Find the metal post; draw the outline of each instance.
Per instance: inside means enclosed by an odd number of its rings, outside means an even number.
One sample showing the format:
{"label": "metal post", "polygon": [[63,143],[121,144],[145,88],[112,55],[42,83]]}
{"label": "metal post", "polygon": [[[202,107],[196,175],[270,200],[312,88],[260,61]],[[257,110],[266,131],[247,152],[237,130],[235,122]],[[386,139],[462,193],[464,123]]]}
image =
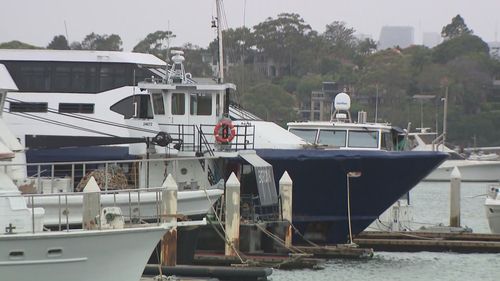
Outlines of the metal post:
{"label": "metal post", "polygon": [[450,227],[460,227],[460,198],[461,174],[458,168],[455,166],[451,174],[450,187]]}
{"label": "metal post", "polygon": [[87,183],[83,190],[83,209],[82,228],[87,230],[98,229],[100,224],[96,224],[95,218],[100,215],[100,189],[94,177],[92,176]]}
{"label": "metal post", "polygon": [[177,240],[177,231],[176,227],[177,221],[177,198],[178,188],[177,184],[170,173],[165,180],[162,186],[164,189],[162,192],[162,222],[171,224],[172,226],[166,233],[163,237],[162,244],[161,264],[164,266],[176,266]]}
{"label": "metal post", "polygon": [[279,182],[279,188],[281,200],[282,208],[281,206],[283,220],[288,221],[289,225],[286,227],[285,234],[285,247],[290,248],[292,245],[292,191],[292,187],[293,183],[288,173],[285,171]]}
{"label": "metal post", "polygon": [[349,243],[354,245],[353,240],[352,230],[351,215],[350,196],[350,178],[354,178],[359,177],[361,176],[361,172],[348,172],[346,176],[347,196],[347,209],[348,221],[349,239]]}
{"label": "metal post", "polygon": [[226,235],[225,256],[236,256],[239,249],[239,239],[240,217],[240,183],[234,173],[231,174],[226,184],[225,205],[225,217]]}
{"label": "metal post", "polygon": [[445,92],[444,104],[443,121],[443,136],[442,145],[442,149],[444,152],[444,147],[446,144],[447,126],[447,120],[448,102],[448,85],[446,85]]}

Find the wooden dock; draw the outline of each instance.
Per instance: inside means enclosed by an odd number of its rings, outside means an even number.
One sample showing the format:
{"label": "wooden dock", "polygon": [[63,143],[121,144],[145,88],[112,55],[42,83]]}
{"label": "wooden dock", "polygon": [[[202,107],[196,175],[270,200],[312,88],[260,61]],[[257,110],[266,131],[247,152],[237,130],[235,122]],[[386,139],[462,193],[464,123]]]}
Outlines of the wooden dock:
{"label": "wooden dock", "polygon": [[376,251],[414,252],[421,251],[443,252],[447,251],[465,253],[500,253],[500,235],[490,234],[480,234],[464,232],[460,233],[421,232],[416,231],[412,232],[364,232],[358,235],[353,241],[361,247],[367,247],[372,248]]}

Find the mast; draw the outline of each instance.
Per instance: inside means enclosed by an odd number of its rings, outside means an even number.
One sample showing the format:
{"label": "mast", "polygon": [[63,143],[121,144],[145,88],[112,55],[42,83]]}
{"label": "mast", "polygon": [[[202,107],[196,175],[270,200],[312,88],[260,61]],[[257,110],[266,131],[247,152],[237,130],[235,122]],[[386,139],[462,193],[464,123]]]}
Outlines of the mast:
{"label": "mast", "polygon": [[219,66],[219,74],[218,81],[219,83],[223,83],[224,79],[224,60],[222,38],[222,30],[221,26],[222,18],[222,13],[221,0],[216,0],[216,5],[217,13],[216,17],[217,23],[218,44]]}

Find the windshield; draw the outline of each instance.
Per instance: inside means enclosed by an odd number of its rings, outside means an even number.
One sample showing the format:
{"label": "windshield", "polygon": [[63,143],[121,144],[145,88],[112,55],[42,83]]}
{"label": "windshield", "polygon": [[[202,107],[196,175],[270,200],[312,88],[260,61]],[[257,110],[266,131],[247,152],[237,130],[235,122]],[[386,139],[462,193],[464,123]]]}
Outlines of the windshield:
{"label": "windshield", "polygon": [[345,147],[346,143],[346,131],[344,130],[320,130],[318,140],[318,144],[333,146],[338,147]]}
{"label": "windshield", "polygon": [[317,129],[290,129],[289,131],[294,134],[300,137],[306,141],[314,144],[316,140]]}
{"label": "windshield", "polygon": [[376,131],[349,131],[349,139],[348,143],[349,147],[370,148],[378,148],[378,132]]}

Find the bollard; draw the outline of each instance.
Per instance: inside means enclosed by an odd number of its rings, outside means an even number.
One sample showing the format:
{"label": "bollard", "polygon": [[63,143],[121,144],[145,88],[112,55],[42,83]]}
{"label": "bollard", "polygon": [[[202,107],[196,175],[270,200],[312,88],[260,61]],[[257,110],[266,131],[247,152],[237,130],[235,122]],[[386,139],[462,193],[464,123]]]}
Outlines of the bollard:
{"label": "bollard", "polygon": [[461,178],[461,174],[458,168],[455,166],[451,174],[450,187],[450,227],[460,227],[460,192]]}
{"label": "bollard", "polygon": [[162,191],[161,214],[162,218],[162,222],[174,225],[167,231],[162,240],[161,263],[164,266],[176,266],[177,242],[177,231],[176,227],[177,221],[177,199],[178,187],[176,183],[171,174],[169,174],[161,187],[165,189]]}
{"label": "bollard", "polygon": [[225,237],[226,241],[225,250],[225,256],[236,256],[237,253],[235,252],[239,250],[239,239],[240,217],[240,183],[234,173],[232,173],[226,183],[225,200],[225,219],[226,233]]}
{"label": "bollard", "polygon": [[279,190],[281,199],[281,203],[282,219],[289,222],[289,224],[286,228],[285,235],[285,247],[290,248],[292,245],[292,189],[293,182],[286,170],[279,181]]}
{"label": "bollard", "polygon": [[88,181],[83,190],[83,199],[82,206],[83,210],[82,215],[82,228],[88,230],[94,230],[100,228],[100,219],[99,222],[95,219],[100,215],[100,189],[93,175]]}

